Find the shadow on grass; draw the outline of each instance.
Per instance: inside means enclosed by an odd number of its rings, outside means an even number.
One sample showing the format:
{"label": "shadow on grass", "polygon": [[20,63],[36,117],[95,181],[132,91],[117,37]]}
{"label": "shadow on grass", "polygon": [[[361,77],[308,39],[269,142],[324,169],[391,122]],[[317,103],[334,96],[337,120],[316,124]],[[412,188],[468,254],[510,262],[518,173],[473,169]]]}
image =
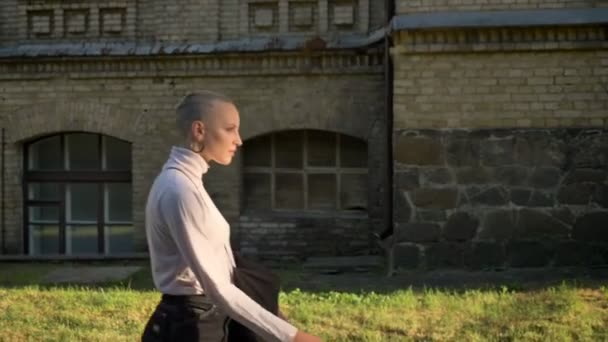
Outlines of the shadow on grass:
{"label": "shadow on grass", "polygon": [[[463,292],[469,290],[497,290],[513,292],[535,291],[557,286],[565,283],[573,287],[582,288],[599,288],[608,284],[608,267],[592,268],[571,267],[566,268],[513,269],[498,271],[435,270],[429,271],[404,271],[388,278],[381,269],[364,272],[333,272],[329,274],[304,268],[299,265],[287,265],[276,270],[281,277],[283,291],[288,292],[298,289],[304,292],[317,293],[333,292],[354,293],[374,292],[380,294],[389,294],[397,291],[409,289],[419,292],[430,290],[438,290],[454,292]],[[0,288],[20,288],[30,286],[35,286],[41,289],[55,289],[86,288],[94,290],[105,289],[121,289],[137,291],[156,291],[153,282],[148,263],[143,261],[131,262],[111,262],[86,262],[11,263],[0,263]],[[52,271],[62,267],[70,267],[77,271],[79,267],[95,267],[98,266],[138,266],[142,268],[121,280],[92,283],[86,281],[53,283],[46,280],[46,276]]]}

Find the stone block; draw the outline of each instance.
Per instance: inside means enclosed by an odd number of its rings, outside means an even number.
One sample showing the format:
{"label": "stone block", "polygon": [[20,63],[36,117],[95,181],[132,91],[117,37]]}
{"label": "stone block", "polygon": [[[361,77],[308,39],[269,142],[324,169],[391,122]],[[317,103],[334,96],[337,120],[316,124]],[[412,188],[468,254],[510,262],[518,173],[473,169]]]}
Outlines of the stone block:
{"label": "stone block", "polygon": [[393,249],[394,267],[399,268],[414,269],[419,267],[421,261],[420,252],[420,248],[416,244],[408,243],[399,243],[394,246]]}
{"label": "stone block", "polygon": [[413,209],[409,197],[409,193],[404,191],[396,190],[394,193],[394,218],[396,222],[409,222],[411,218]]}
{"label": "stone block", "polygon": [[494,168],[494,178],[496,182],[505,185],[513,186],[526,185],[527,181],[529,170],[528,168],[519,166],[503,166]]}
{"label": "stone block", "polygon": [[519,133],[515,138],[514,151],[516,155],[516,163],[528,166],[551,166],[561,168],[565,165],[566,159],[566,149],[565,138],[560,135],[552,135],[550,131],[543,131],[532,130]]}
{"label": "stone block", "polygon": [[444,159],[443,148],[438,138],[428,137],[415,137],[403,135],[398,138],[394,153],[395,160],[400,163],[411,165],[442,165]]}
{"label": "stone block", "polygon": [[593,183],[574,183],[561,186],[558,191],[557,199],[560,204],[573,205],[585,205],[589,203],[592,197],[596,192],[597,184]]}
{"label": "stone block", "polygon": [[504,246],[502,243],[492,242],[485,242],[482,241],[473,243],[469,253],[465,254],[465,264],[473,269],[477,269],[500,268],[504,266],[505,260],[505,255]]}
{"label": "stone block", "polygon": [[424,168],[420,170],[423,181],[426,184],[435,184],[444,185],[453,183],[453,178],[451,173],[448,168]]}
{"label": "stone block", "polygon": [[529,183],[530,186],[538,188],[552,188],[559,184],[562,174],[560,169],[553,167],[539,167],[534,169],[534,170],[530,176]]}
{"label": "stone block", "polygon": [[[604,265],[607,260],[604,259],[603,250],[601,245],[590,245],[587,243],[579,241],[564,241],[556,244],[556,250],[554,262],[555,266],[572,266],[595,265]],[[608,248],[607,244],[604,248],[604,249]]]}
{"label": "stone block", "polygon": [[593,203],[594,202],[603,208],[608,208],[608,185],[606,184],[602,184],[597,186],[592,198]]}
{"label": "stone block", "polygon": [[433,222],[442,222],[446,220],[446,214],[445,210],[435,209],[417,209],[416,212],[417,217],[418,221]]}
{"label": "stone block", "polygon": [[574,139],[570,142],[570,146],[572,158],[571,162],[574,167],[579,168],[601,169],[608,167],[608,137],[602,132],[598,132],[580,131]]}
{"label": "stone block", "polygon": [[530,199],[528,203],[528,206],[533,207],[553,207],[555,204],[555,199],[553,195],[552,194],[540,191],[533,191]]}
{"label": "stone block", "polygon": [[404,190],[408,191],[416,189],[420,186],[419,176],[419,172],[417,168],[409,168],[395,172],[394,177],[395,188],[400,190]]}
{"label": "stone block", "polygon": [[470,201],[473,205],[492,206],[496,206],[505,205],[508,203],[509,195],[504,187],[498,186],[493,186],[488,188],[483,189],[472,187],[474,188],[467,188],[467,194]]}
{"label": "stone block", "polygon": [[570,171],[566,176],[563,182],[565,184],[571,184],[588,182],[591,183],[602,183],[607,179],[608,173],[606,170],[597,169],[581,168],[577,168]]}
{"label": "stone block", "polygon": [[430,223],[405,223],[401,224],[397,224],[397,234],[399,242],[431,242],[438,241],[440,234],[440,228],[438,224]]}
{"label": "stone block", "polygon": [[482,141],[480,145],[480,153],[481,163],[485,166],[501,166],[513,164],[515,160],[514,143],[513,138],[501,138],[503,139],[488,140]]}
{"label": "stone block", "polygon": [[509,242],[506,247],[506,256],[508,265],[514,267],[540,267],[547,266],[550,261],[553,257],[553,250],[544,243],[537,241],[515,240]]}
{"label": "stone block", "polygon": [[479,165],[481,152],[480,151],[480,141],[471,137],[453,136],[455,137],[450,136],[447,138],[446,151],[446,157],[448,165],[460,167],[475,166]]}
{"label": "stone block", "polygon": [[479,221],[477,218],[466,212],[458,212],[451,214],[443,229],[443,236],[445,240],[452,241],[466,241],[472,239],[476,235],[477,229],[479,225]]}
{"label": "stone block", "polygon": [[470,245],[466,243],[444,242],[439,242],[427,246],[425,250],[426,265],[428,269],[441,268],[462,268],[464,265],[465,255]]}
{"label": "stone block", "polygon": [[518,211],[518,215],[515,232],[515,236],[519,238],[528,238],[551,239],[567,238],[570,233],[570,227],[561,221],[555,218],[549,214],[542,211],[524,208]]}
{"label": "stone block", "polygon": [[516,205],[525,206],[529,204],[532,194],[533,190],[526,188],[513,188],[509,190],[510,196],[510,201]]}
{"label": "stone block", "polygon": [[512,238],[515,230],[515,215],[513,211],[509,209],[501,209],[487,212],[483,218],[481,228],[477,238],[484,240],[503,241]]}
{"label": "stone block", "polygon": [[608,242],[608,211],[599,211],[597,212],[591,212],[583,215],[577,218],[573,228],[572,237],[576,240],[594,242]]}
{"label": "stone block", "polygon": [[488,169],[484,167],[459,167],[453,169],[456,176],[456,181],[460,184],[482,184],[491,181],[491,175]]}
{"label": "stone block", "polygon": [[412,200],[415,205],[420,208],[450,209],[456,207],[458,196],[458,190],[451,188],[418,188],[412,194]]}
{"label": "stone block", "polygon": [[576,218],[572,211],[569,207],[560,207],[558,208],[550,209],[548,212],[555,218],[570,226],[574,224]]}

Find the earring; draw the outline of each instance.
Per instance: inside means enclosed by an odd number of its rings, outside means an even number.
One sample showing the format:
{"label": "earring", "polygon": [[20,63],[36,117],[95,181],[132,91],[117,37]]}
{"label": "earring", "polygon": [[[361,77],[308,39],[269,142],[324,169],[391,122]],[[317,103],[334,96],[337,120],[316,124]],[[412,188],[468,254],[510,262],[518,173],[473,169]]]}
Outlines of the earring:
{"label": "earring", "polygon": [[204,150],[205,146],[203,142],[200,143],[200,148],[197,149],[197,144],[195,142],[191,142],[190,144],[190,148],[193,152],[197,153],[201,153]]}

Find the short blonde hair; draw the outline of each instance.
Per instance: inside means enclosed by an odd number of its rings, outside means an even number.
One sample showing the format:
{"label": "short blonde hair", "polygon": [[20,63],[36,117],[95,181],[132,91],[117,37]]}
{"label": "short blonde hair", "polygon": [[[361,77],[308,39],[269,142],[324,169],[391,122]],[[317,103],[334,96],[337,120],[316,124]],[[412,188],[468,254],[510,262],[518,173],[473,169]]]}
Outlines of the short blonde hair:
{"label": "short blonde hair", "polygon": [[178,132],[185,136],[187,135],[190,129],[192,122],[199,120],[207,123],[210,114],[212,114],[214,102],[220,102],[234,104],[232,100],[226,96],[220,93],[205,90],[190,93],[185,96],[176,107],[176,125]]}

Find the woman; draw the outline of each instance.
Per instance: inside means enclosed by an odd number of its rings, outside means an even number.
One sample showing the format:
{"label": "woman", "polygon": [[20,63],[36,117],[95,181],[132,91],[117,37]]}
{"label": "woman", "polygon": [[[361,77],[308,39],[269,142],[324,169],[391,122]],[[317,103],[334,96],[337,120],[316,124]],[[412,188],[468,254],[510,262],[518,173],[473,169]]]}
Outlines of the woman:
{"label": "woman", "polygon": [[317,337],[298,331],[295,327],[264,309],[233,284],[231,279],[235,263],[229,240],[230,226],[220,213],[204,188],[203,175],[208,171],[210,161],[225,165],[230,164],[238,147],[242,145],[239,130],[240,121],[237,109],[231,100],[220,94],[209,92],[200,92],[187,95],[177,107],[177,129],[183,141],[182,146],[174,146],[166,163],[151,188],[146,207],[146,231],[155,286],[163,293],[162,299],[146,325],[142,338],[143,342],[162,341],[226,341],[228,317],[236,320],[269,341],[302,342],[321,340]]}

